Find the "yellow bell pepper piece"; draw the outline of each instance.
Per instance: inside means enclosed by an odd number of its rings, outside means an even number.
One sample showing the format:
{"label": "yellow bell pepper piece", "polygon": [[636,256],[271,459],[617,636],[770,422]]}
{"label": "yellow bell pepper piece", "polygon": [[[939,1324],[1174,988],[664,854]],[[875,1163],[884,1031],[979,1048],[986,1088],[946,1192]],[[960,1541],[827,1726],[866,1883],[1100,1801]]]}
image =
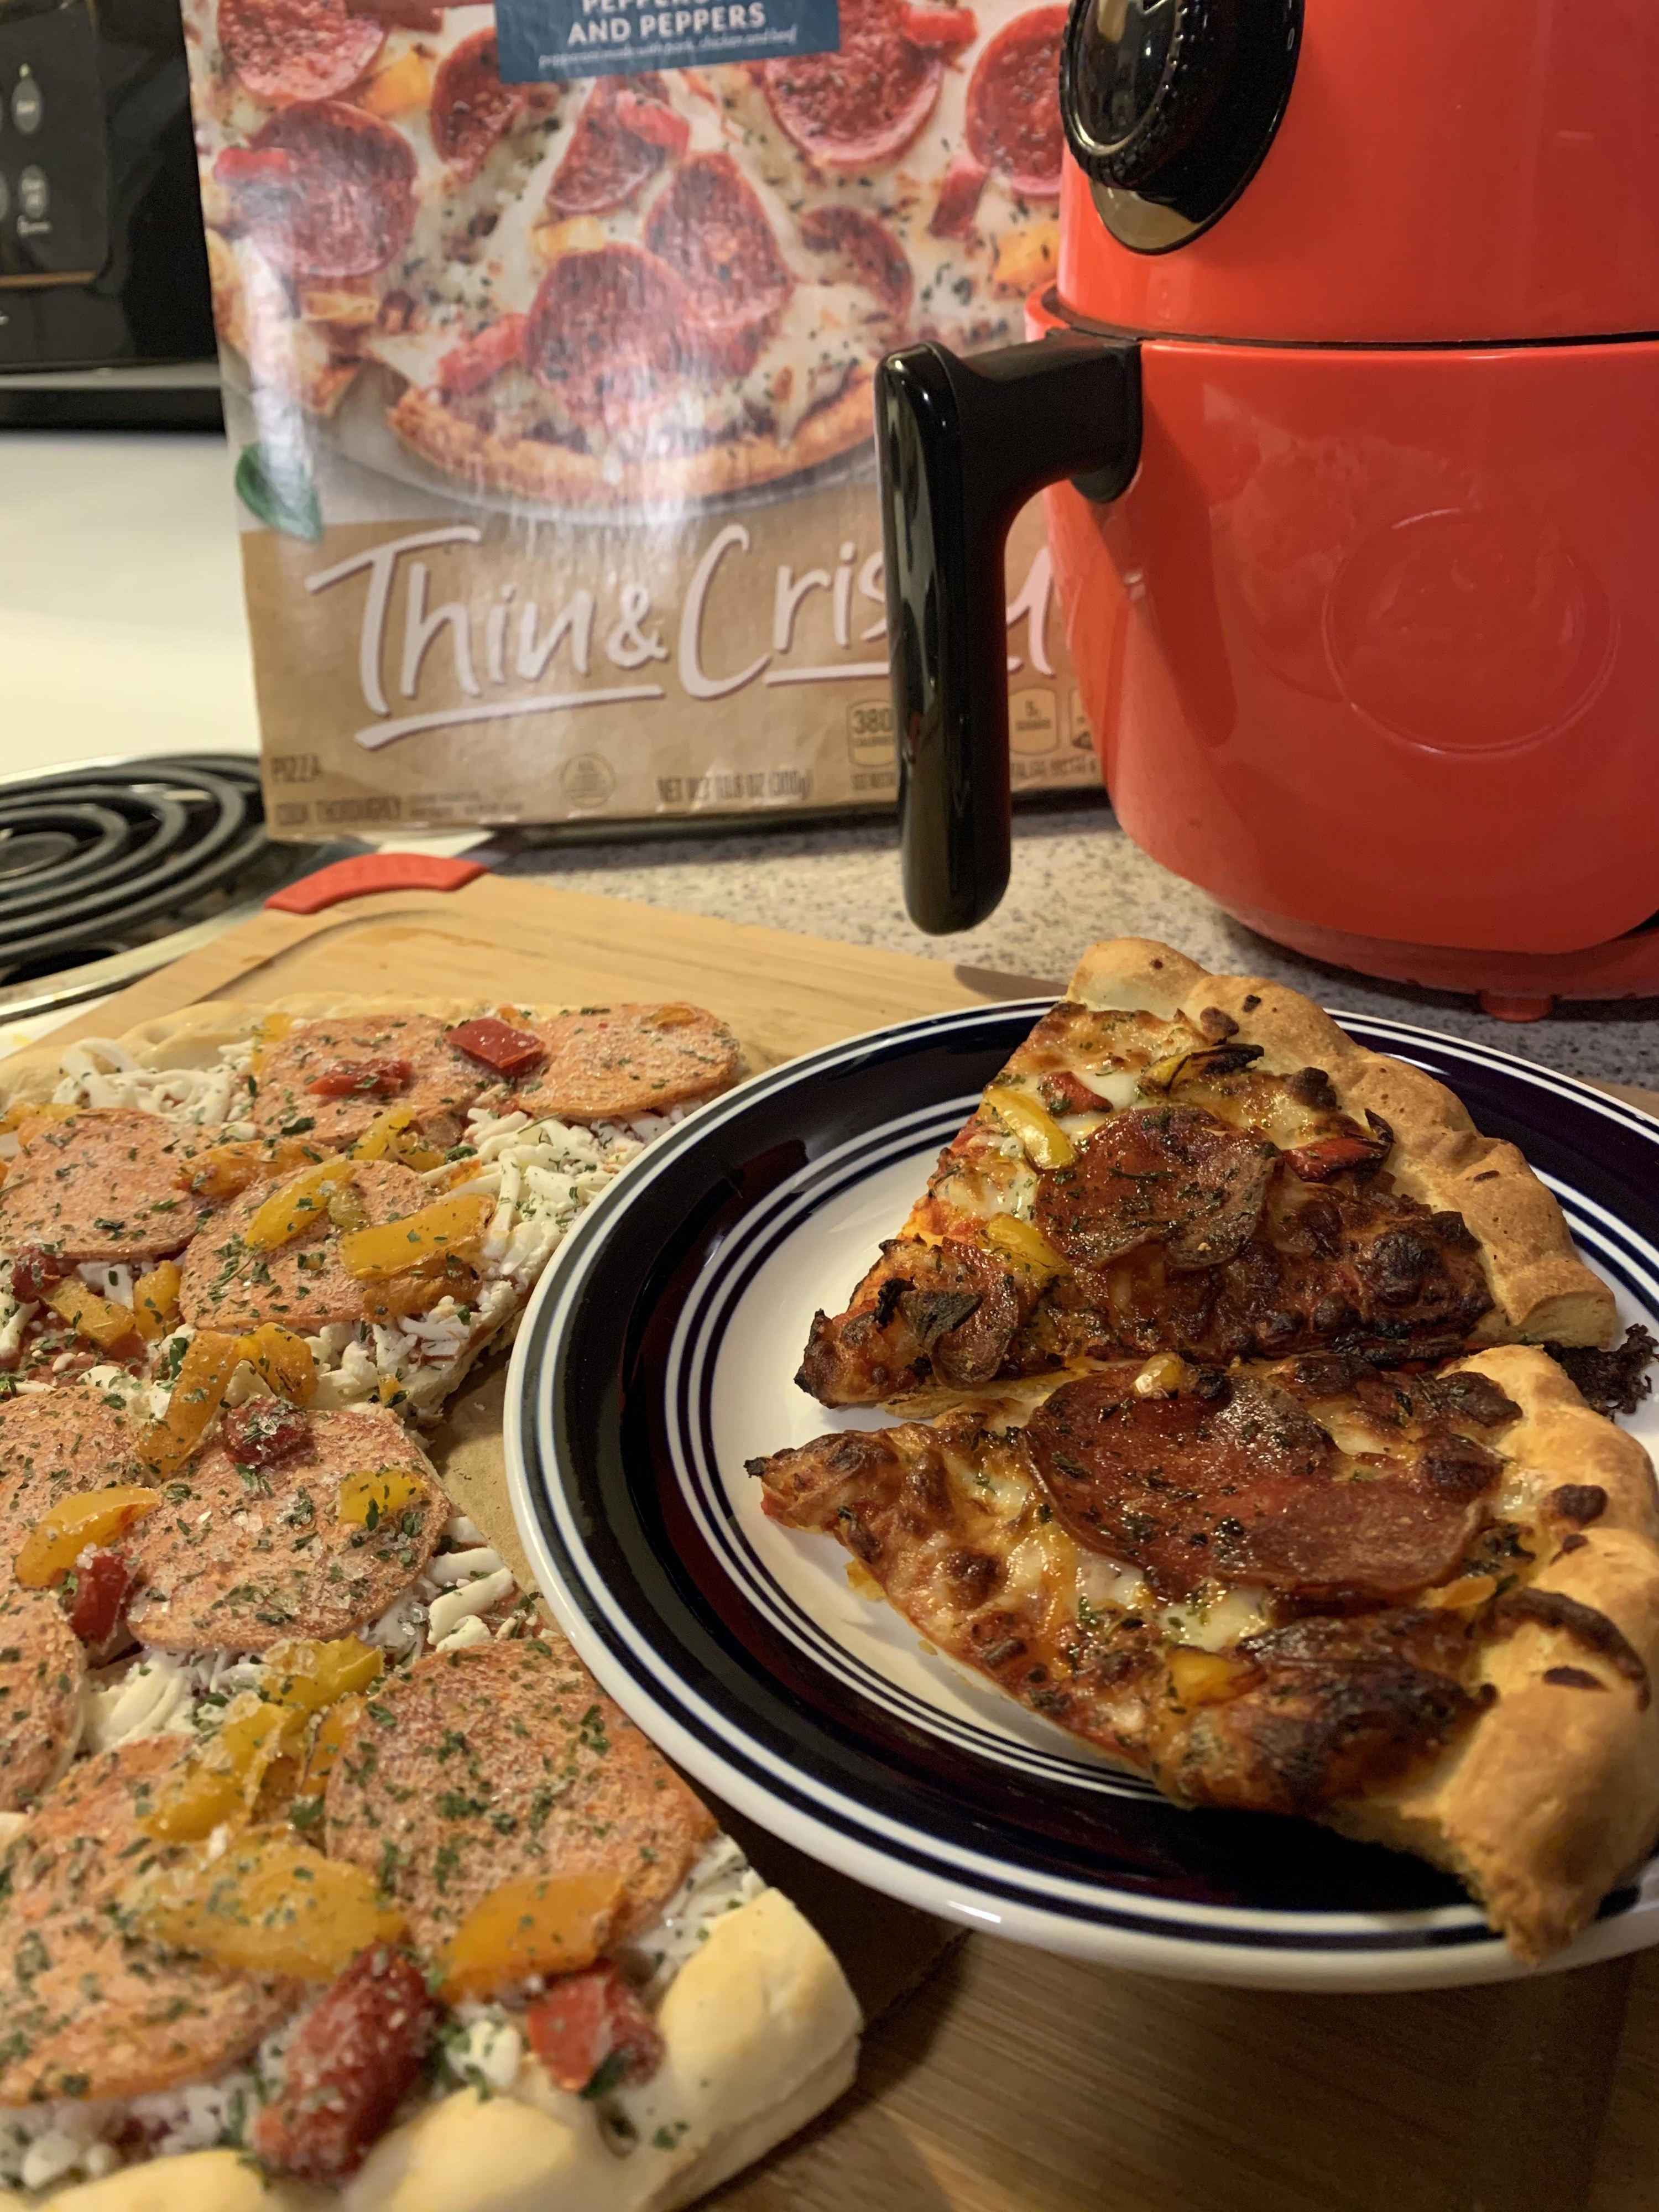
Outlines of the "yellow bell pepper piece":
{"label": "yellow bell pepper piece", "polygon": [[986,1239],[1006,1257],[1011,1258],[1044,1283],[1069,1272],[1069,1264],[1048,1243],[1032,1223],[1011,1214],[998,1214],[986,1223]]}
{"label": "yellow bell pepper piece", "polygon": [[428,1486],[418,1476],[401,1469],[356,1472],[341,1479],[337,1510],[340,1522],[362,1527],[372,1533],[387,1520],[395,1520],[407,1507],[423,1505],[429,1494]]}
{"label": "yellow bell pepper piece", "polygon": [[257,1024],[253,1035],[251,1069],[256,1081],[260,1073],[264,1050],[268,1045],[276,1043],[289,1035],[295,1025],[295,1018],[288,1014],[272,1013],[265,1016]]}
{"label": "yellow bell pepper piece", "polygon": [[616,1874],[592,1873],[515,1879],[489,1892],[469,1911],[439,1958],[444,2002],[487,1998],[534,1974],[565,1974],[586,1968],[602,1954],[626,1899],[626,1883]]}
{"label": "yellow bell pepper piece", "polygon": [[361,1160],[389,1159],[422,1171],[441,1165],[447,1157],[442,1151],[425,1142],[412,1127],[415,1109],[406,1105],[393,1105],[377,1115],[355,1145],[352,1156]]}
{"label": "yellow bell pepper piece", "polygon": [[106,1546],[163,1502],[159,1490],[137,1485],[118,1485],[97,1491],[72,1493],[58,1500],[32,1527],[16,1556],[15,1571],[17,1583],[27,1589],[46,1589],[70,1570],[88,1546]]}
{"label": "yellow bell pepper piece", "polygon": [[244,1708],[240,1698],[218,1731],[164,1794],[143,1824],[150,1833],[170,1843],[204,1840],[222,1823],[244,1820],[269,1769],[280,1758],[295,1755],[302,1745],[307,1715],[299,1709],[251,1699]]}
{"label": "yellow bell pepper piece", "polygon": [[1184,1707],[1195,1707],[1225,1699],[1243,1686],[1254,1670],[1246,1663],[1222,1653],[1212,1653],[1194,1647],[1178,1646],[1167,1652],[1166,1662],[1177,1702]]}
{"label": "yellow bell pepper piece", "polygon": [[300,1237],[325,1213],[334,1190],[349,1180],[354,1170],[351,1161],[332,1155],[314,1162],[281,1185],[258,1206],[241,1234],[244,1244],[252,1250],[275,1250]]}
{"label": "yellow bell pepper piece", "polygon": [[495,1200],[485,1194],[471,1194],[443,1198],[409,1216],[355,1232],[342,1238],[339,1254],[349,1273],[362,1280],[380,1280],[420,1270],[453,1256],[465,1259],[475,1255],[487,1231]]}
{"label": "yellow bell pepper piece", "polygon": [[141,1931],[169,1947],[200,1954],[240,1971],[320,1981],[332,1979],[368,1945],[397,1942],[405,1930],[404,1914],[383,1905],[372,1876],[352,1863],[327,1859],[284,1832],[251,1832],[214,1860],[198,1853],[187,1863],[140,1880],[128,1899]]}
{"label": "yellow bell pepper piece", "polygon": [[418,52],[409,51],[371,77],[356,95],[356,104],[373,115],[386,118],[416,107],[424,108],[428,103],[433,79],[432,68]]}
{"label": "yellow bell pepper piece", "polygon": [[1076,1158],[1076,1147],[1052,1115],[1038,1103],[1024,1094],[1006,1087],[994,1087],[986,1096],[993,1112],[1018,1139],[1033,1164],[1042,1169],[1058,1169],[1070,1165]]}
{"label": "yellow bell pepper piece", "polygon": [[0,1115],[0,1136],[21,1131],[30,1121],[46,1123],[64,1119],[82,1109],[72,1104],[24,1101],[16,1103]]}
{"label": "yellow bell pepper piece", "polygon": [[169,1477],[187,1459],[220,1407],[231,1376],[241,1357],[239,1339],[220,1331],[199,1331],[186,1349],[163,1417],[148,1425],[137,1441],[139,1460],[159,1479]]}
{"label": "yellow bell pepper piece", "polygon": [[130,1344],[139,1335],[132,1308],[100,1297],[77,1277],[71,1276],[46,1292],[46,1302],[77,1334],[107,1351],[125,1344]]}
{"label": "yellow bell pepper piece", "polygon": [[272,1391],[289,1403],[299,1406],[309,1405],[315,1395],[318,1378],[314,1357],[304,1338],[279,1324],[268,1322],[238,1340],[238,1358],[251,1364]]}
{"label": "yellow bell pepper piece", "polygon": [[172,1260],[164,1260],[138,1278],[134,1286],[133,1311],[135,1324],[141,1336],[152,1342],[168,1334],[177,1322],[181,1277],[178,1266]]}
{"label": "yellow bell pepper piece", "polygon": [[367,1690],[379,1676],[384,1663],[384,1653],[351,1636],[334,1641],[289,1640],[270,1647],[264,1662],[276,1685],[270,1692],[280,1705],[309,1716],[331,1707],[344,1696]]}
{"label": "yellow bell pepper piece", "polygon": [[321,1816],[328,1778],[367,1707],[363,1696],[349,1694],[328,1709],[319,1725],[302,1776],[289,1810],[289,1819],[296,1827],[310,1829]]}

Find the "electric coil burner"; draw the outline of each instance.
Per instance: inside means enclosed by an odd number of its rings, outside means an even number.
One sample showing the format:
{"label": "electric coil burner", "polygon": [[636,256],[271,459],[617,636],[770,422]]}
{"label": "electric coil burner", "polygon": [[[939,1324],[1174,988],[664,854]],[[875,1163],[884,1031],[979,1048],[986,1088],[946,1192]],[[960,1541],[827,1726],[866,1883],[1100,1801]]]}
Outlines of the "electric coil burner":
{"label": "electric coil burner", "polygon": [[365,849],[354,840],[317,845],[275,844],[266,835],[257,763],[249,756],[204,755],[112,761],[0,784],[0,1020],[15,1021],[118,989],[204,943],[257,909],[269,894],[335,860]]}

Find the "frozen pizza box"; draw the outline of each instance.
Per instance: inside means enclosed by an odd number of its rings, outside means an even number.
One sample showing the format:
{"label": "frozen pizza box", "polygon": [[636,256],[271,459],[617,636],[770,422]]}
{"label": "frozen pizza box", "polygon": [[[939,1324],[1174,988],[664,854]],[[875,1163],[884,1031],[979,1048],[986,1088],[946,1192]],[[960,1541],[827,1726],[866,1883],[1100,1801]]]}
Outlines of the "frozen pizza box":
{"label": "frozen pizza box", "polygon": [[[1065,8],[1014,0],[763,0],[666,11],[632,0],[502,0],[501,9],[406,0],[183,0],[272,827],[296,839],[337,829],[689,816],[882,804],[896,788],[870,406],[874,365],[891,347],[930,336],[969,350],[1018,338],[1024,300],[1053,268],[1061,137],[1055,83]],[[1038,507],[1030,507],[1010,538],[1008,662],[1016,788],[1092,785],[1093,752],[1066,659]]]}

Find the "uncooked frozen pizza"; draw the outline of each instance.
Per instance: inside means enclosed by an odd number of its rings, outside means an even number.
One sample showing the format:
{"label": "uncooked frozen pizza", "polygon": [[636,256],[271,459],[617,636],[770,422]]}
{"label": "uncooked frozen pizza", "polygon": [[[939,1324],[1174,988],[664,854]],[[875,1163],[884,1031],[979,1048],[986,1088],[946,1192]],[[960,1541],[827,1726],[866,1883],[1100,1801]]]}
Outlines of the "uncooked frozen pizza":
{"label": "uncooked frozen pizza", "polygon": [[1577,1255],[1557,1202],[1513,1146],[1480,1135],[1458,1099],[1420,1070],[1359,1048],[1320,1009],[1280,985],[1210,974],[1161,944],[1123,939],[1098,945],[999,1074],[841,1313],[815,1317],[798,1382],[824,1406],[934,1414],[871,1433],[863,1425],[751,1462],[774,1517],[845,1545],[856,1586],[887,1598],[935,1650],[1152,1780],[1179,1804],[1305,1816],[1419,1854],[1459,1875],[1520,1957],[1534,1961],[1569,1942],[1659,1835],[1659,1497],[1646,1453],[1583,1395],[1632,1407],[1651,1338],[1613,1352],[1613,1293]]}
{"label": "uncooked frozen pizza", "polygon": [[459,484],[560,502],[688,498],[750,485],[814,465],[868,438],[872,366],[892,346],[931,335],[970,349],[1018,336],[1022,301],[1052,268],[1062,149],[1057,74],[1064,6],[1014,7],[1006,0],[842,0],[839,52],[757,64],[519,87],[501,82],[489,7],[360,6],[347,0],[185,0],[211,267],[219,330],[253,376],[326,415],[358,377],[372,374],[397,437]]}
{"label": "uncooked frozen pizza", "polygon": [[681,1004],[542,1010],[362,1001],[203,1010],[130,1035],[8,1061],[0,1224],[0,2188],[49,2193],[61,2212],[137,2212],[164,2203],[202,2212],[294,2212],[340,2185],[354,2207],[470,2212],[502,2175],[538,2207],[664,2208],[690,2201],[823,2108],[852,2077],[858,2011],[832,1955],[550,1631],[483,1532],[453,1507],[416,1433],[479,1352],[504,1338],[569,1222],[654,1133],[734,1079],[738,1048],[713,1016]]}

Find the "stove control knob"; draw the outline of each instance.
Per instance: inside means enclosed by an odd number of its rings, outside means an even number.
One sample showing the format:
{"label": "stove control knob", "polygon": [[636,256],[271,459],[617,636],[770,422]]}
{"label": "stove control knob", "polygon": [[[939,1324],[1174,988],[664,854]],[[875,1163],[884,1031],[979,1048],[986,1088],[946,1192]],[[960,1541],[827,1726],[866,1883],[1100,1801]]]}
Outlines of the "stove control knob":
{"label": "stove control knob", "polygon": [[1123,243],[1146,252],[1179,245],[1217,219],[1241,192],[1267,151],[1288,100],[1300,40],[1303,0],[1073,0],[1061,56],[1061,107],[1070,149],[1091,179],[1103,219]]}

